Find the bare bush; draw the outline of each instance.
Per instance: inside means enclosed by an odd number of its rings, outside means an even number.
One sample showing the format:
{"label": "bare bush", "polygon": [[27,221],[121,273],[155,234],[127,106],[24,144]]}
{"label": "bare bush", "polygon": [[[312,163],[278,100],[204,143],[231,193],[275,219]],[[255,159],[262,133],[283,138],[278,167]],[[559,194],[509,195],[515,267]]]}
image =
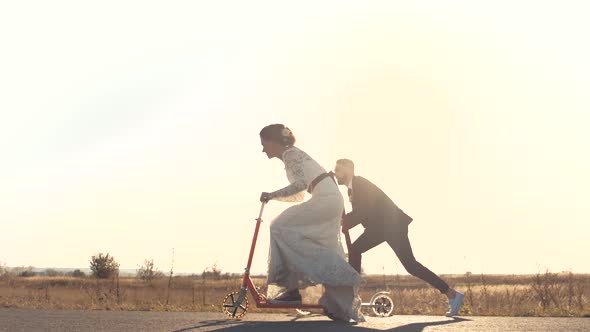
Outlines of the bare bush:
{"label": "bare bush", "polygon": [[0,277],[8,276],[9,270],[6,265],[6,263],[4,263],[0,262]]}
{"label": "bare bush", "polygon": [[149,283],[154,279],[164,277],[164,273],[155,268],[153,259],[149,260],[145,259],[143,265],[139,265],[137,271],[137,278]]}
{"label": "bare bush", "polygon": [[559,285],[557,275],[552,273],[547,269],[546,269],[544,273],[539,272],[536,274],[534,282],[531,287],[538,300],[541,307],[543,311],[547,310],[552,302],[557,303],[556,297],[559,291]]}
{"label": "bare bush", "polygon": [[214,263],[212,266],[205,268],[201,275],[203,279],[213,279],[217,280],[221,278],[221,271],[222,270],[217,267],[217,263]]}

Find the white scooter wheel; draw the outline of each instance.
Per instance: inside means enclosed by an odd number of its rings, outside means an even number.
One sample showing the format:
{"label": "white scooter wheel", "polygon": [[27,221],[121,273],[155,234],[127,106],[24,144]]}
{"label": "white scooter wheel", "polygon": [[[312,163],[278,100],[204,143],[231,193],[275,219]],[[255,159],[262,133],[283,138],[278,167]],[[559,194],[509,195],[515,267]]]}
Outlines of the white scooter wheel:
{"label": "white scooter wheel", "polygon": [[373,313],[377,316],[382,317],[388,317],[392,315],[393,311],[393,299],[388,295],[386,295],[390,292],[379,292],[372,297],[370,302]]}

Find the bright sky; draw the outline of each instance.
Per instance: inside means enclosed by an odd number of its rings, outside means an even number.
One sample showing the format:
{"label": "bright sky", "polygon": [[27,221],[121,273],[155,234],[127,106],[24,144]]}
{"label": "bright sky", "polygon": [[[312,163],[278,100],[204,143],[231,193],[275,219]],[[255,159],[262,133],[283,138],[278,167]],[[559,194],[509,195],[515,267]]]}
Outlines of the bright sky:
{"label": "bright sky", "polygon": [[[534,273],[545,266],[554,271],[590,272],[589,262],[590,133],[590,43],[590,6],[584,1],[303,1],[288,3],[276,1],[190,1],[14,2],[0,4],[0,262],[9,266],[86,267],[92,254],[109,251],[124,268],[133,268],[150,257],[161,270],[169,270],[174,247],[175,272],[199,272],[215,263],[224,272],[244,271],[262,191],[273,191],[288,184],[281,161],[268,161],[261,151],[258,133],[267,124],[284,123],[294,131],[298,145],[329,170],[342,157],[354,159],[359,174],[377,184],[414,220],[409,231],[416,259],[437,273]],[[406,273],[390,248],[385,243],[364,255],[364,268],[367,273]],[[271,201],[265,213],[252,271],[266,272],[269,221],[290,204]]]}

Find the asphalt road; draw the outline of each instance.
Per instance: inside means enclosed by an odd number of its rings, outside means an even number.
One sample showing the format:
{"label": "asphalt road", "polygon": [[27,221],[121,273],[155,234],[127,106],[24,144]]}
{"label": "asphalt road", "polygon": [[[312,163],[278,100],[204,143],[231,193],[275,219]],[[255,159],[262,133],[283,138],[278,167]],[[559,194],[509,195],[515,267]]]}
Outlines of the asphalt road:
{"label": "asphalt road", "polygon": [[241,321],[230,321],[222,313],[153,312],[123,311],[82,311],[60,310],[6,309],[0,309],[0,331],[170,331],[180,332],[189,331],[333,331],[343,332],[352,331],[359,332],[382,331],[590,331],[590,318],[528,318],[506,317],[474,317],[448,318],[440,316],[394,316],[386,318],[367,317],[367,322],[355,325],[334,322],[323,316],[315,315],[301,317],[285,314],[249,314]]}

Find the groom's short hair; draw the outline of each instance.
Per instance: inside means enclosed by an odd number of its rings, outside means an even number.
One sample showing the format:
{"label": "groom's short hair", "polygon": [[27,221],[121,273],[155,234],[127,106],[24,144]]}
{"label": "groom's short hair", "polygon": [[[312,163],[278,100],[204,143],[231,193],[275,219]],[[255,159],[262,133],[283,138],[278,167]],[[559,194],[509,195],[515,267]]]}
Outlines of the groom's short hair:
{"label": "groom's short hair", "polygon": [[348,159],[338,159],[336,163],[337,165],[341,165],[347,167],[349,167],[354,173],[354,164],[352,160]]}

